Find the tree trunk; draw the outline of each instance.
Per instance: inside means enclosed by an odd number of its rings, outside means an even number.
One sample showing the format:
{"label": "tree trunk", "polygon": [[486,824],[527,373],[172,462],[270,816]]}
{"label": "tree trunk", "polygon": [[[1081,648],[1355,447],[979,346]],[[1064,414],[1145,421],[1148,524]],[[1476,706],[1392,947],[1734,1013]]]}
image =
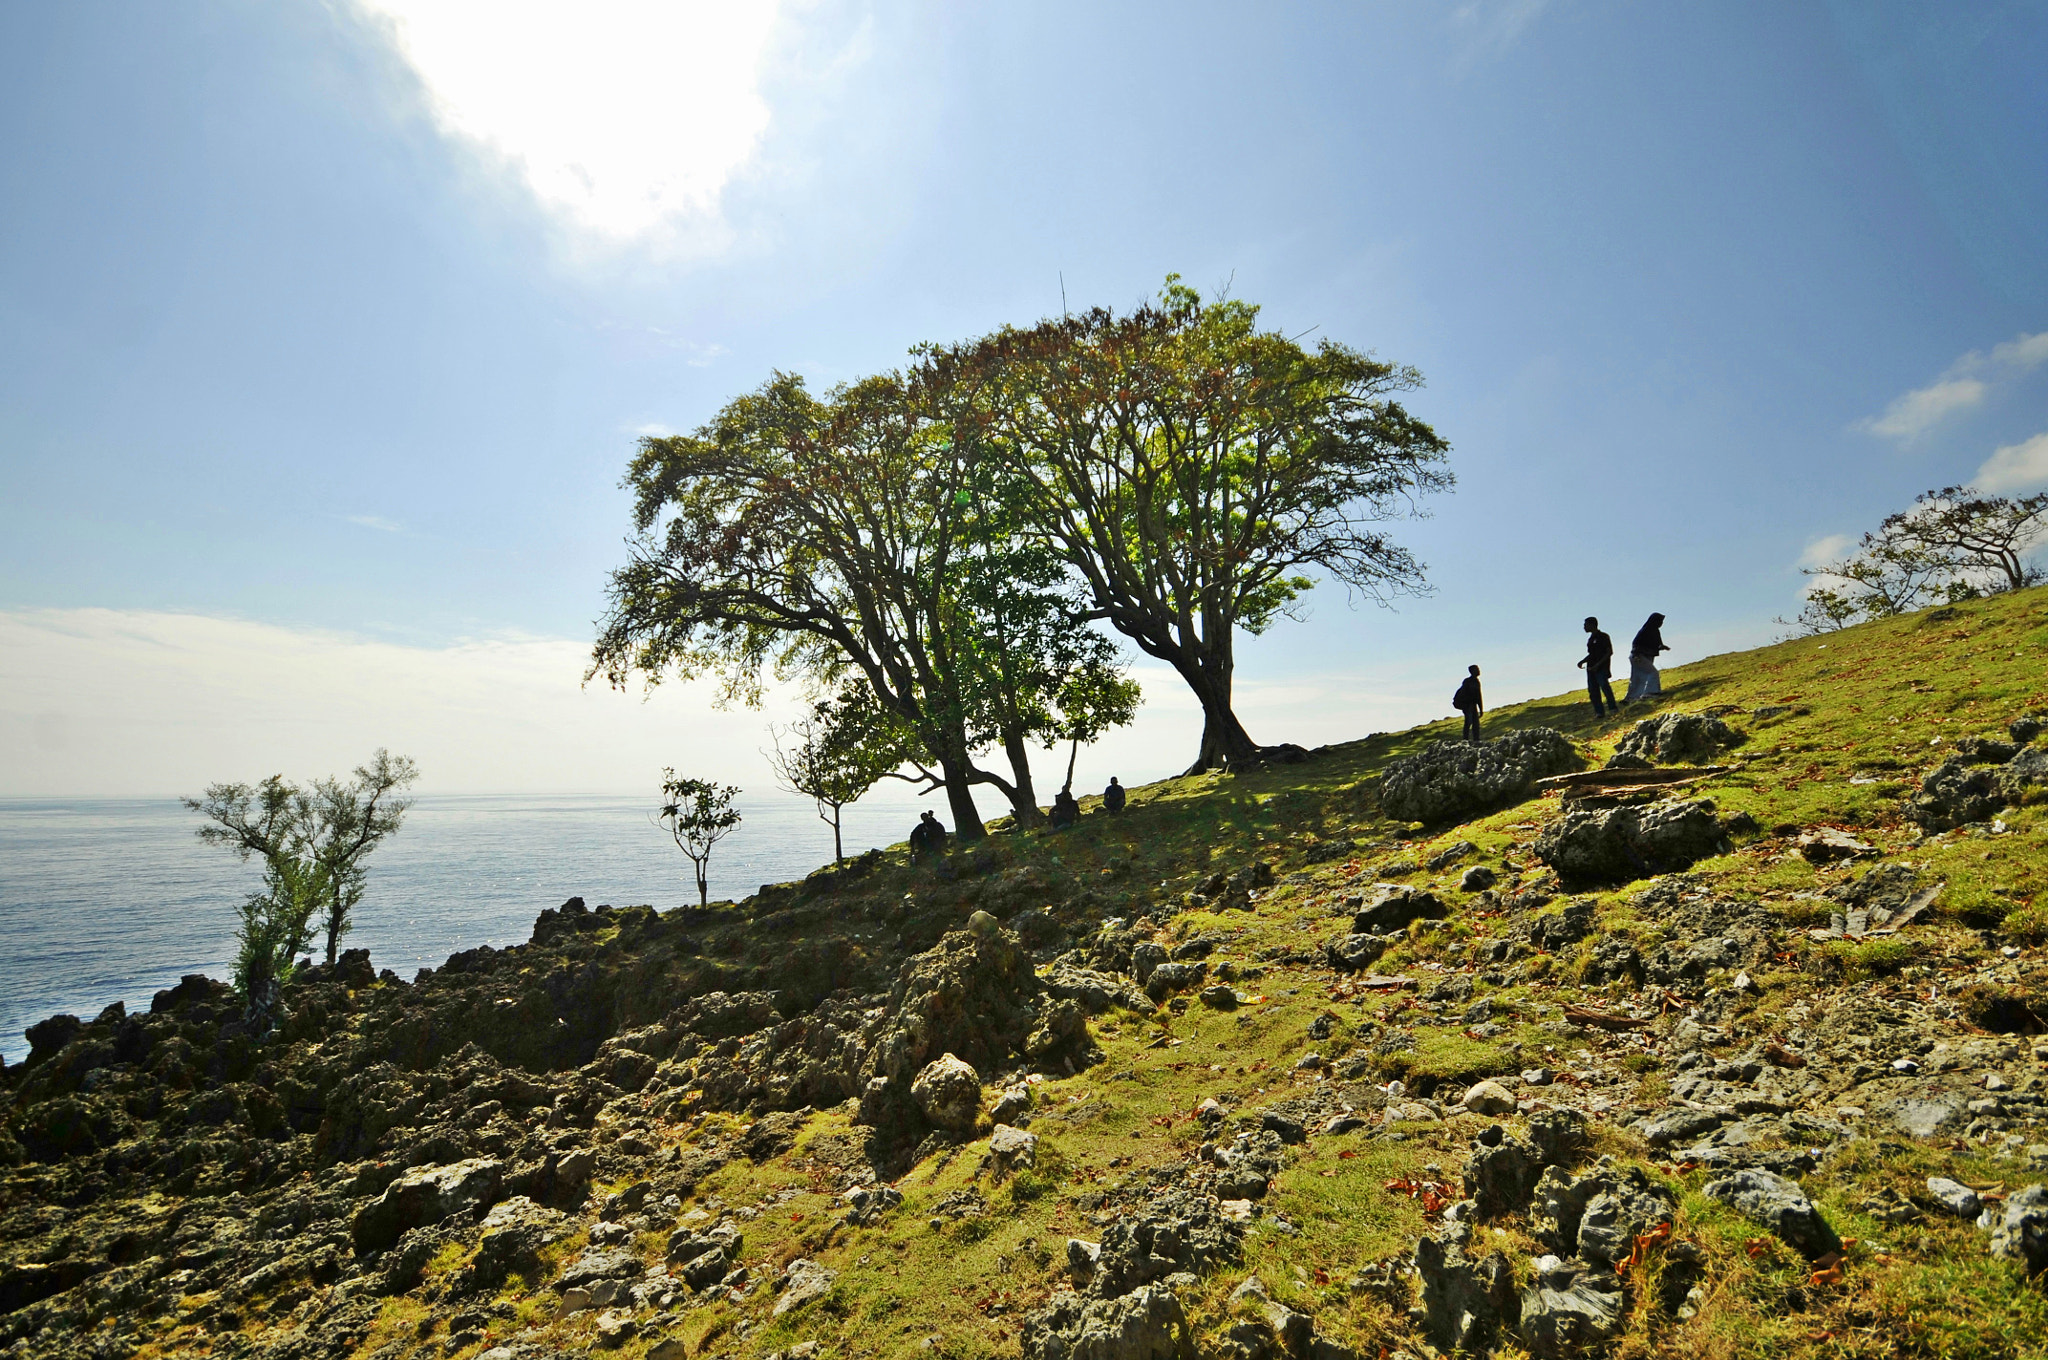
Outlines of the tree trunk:
{"label": "tree trunk", "polygon": [[700,899],[700,909],[708,905],[708,856],[703,859],[692,858],[695,873],[696,885],[699,889]]}
{"label": "tree trunk", "polygon": [[326,964],[330,969],[336,964],[338,946],[343,922],[338,913],[330,913],[326,933]]}
{"label": "tree trunk", "polygon": [[1010,799],[1017,825],[1021,828],[1036,826],[1044,820],[1036,801],[1026,743],[1022,731],[1004,733],[1003,746],[1013,772],[1013,784],[1011,789],[1005,791]]}
{"label": "tree trunk", "polygon": [[1203,706],[1204,726],[1197,760],[1185,773],[1194,774],[1213,769],[1244,765],[1255,760],[1259,748],[1235,716],[1231,705],[1228,669],[1220,684],[1202,669],[1191,666],[1177,668]]}
{"label": "tree trunk", "polygon": [[841,833],[841,805],[833,804],[832,828],[834,833],[835,853],[835,868],[843,864],[843,849]]}
{"label": "tree trunk", "polygon": [[949,806],[955,822],[954,832],[963,842],[985,838],[986,831],[974,803],[968,775],[969,762],[966,758],[949,756],[940,758],[939,764],[944,778]]}

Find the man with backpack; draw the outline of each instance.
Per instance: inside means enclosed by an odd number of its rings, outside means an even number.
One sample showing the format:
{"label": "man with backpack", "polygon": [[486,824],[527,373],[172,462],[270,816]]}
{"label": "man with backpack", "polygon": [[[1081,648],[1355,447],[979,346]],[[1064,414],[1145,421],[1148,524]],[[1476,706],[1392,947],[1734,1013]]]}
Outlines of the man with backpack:
{"label": "man with backpack", "polygon": [[1480,668],[1476,665],[1471,665],[1467,676],[1453,696],[1453,706],[1464,715],[1463,740],[1476,742],[1480,740],[1480,718],[1483,711],[1483,699],[1480,680]]}

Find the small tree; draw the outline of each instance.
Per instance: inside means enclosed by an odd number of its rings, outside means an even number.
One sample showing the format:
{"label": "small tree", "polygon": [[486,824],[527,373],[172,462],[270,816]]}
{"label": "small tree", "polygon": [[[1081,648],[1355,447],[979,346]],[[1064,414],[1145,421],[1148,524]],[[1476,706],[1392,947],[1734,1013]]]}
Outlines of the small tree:
{"label": "small tree", "polygon": [[866,739],[854,710],[857,699],[850,694],[815,703],[812,713],[785,728],[770,728],[773,754],[767,757],[780,785],[791,792],[813,799],[819,818],[832,827],[836,865],[843,863],[842,810],[903,764],[896,751]]}
{"label": "small tree", "polygon": [[316,782],[307,798],[313,813],[313,855],[324,872],[322,903],[327,965],[336,964],[339,941],[352,929],[351,912],[361,898],[366,874],[362,862],[385,838],[399,830],[411,801],[394,796],[417,779],[416,765],[407,757],[393,757],[380,748],[369,764],[355,768],[353,780],[345,785],[332,777]]}
{"label": "small tree", "polygon": [[655,818],[692,862],[701,906],[708,905],[708,862],[714,846],[741,823],[741,814],[730,805],[741,790],[733,786],[722,786],[692,778],[680,778],[668,767],[662,787],[664,805]]}
{"label": "small tree", "polygon": [[1865,533],[1852,553],[1837,561],[1803,570],[1816,583],[1808,587],[1800,613],[1791,623],[1798,635],[1817,634],[1942,603],[2022,588],[2040,582],[2043,573],[2025,558],[2048,527],[2048,492],[2018,499],[1982,496],[1968,486],[1952,486],[1920,494],[1911,509],[1888,516],[1875,531]]}
{"label": "small tree", "polygon": [[199,799],[185,799],[185,805],[208,819],[196,832],[203,843],[224,847],[244,861],[257,854],[265,861],[264,889],[242,903],[235,983],[254,1013],[267,1017],[274,1008],[277,989],[290,980],[296,958],[311,944],[314,915],[323,913],[327,963],[335,963],[339,941],[351,927],[350,914],[363,895],[365,858],[381,841],[398,830],[410,803],[393,795],[418,778],[414,762],[382,749],[345,784],[331,776],[303,789],[274,774],[257,785],[215,784]]}

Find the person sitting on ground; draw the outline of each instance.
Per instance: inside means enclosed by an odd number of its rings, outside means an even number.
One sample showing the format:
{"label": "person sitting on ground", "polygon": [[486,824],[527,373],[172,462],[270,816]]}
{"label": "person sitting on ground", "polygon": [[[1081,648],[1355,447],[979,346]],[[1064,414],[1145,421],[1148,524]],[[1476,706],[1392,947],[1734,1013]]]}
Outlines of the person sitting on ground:
{"label": "person sitting on ground", "polygon": [[1055,796],[1049,818],[1051,829],[1060,830],[1070,828],[1078,822],[1080,815],[1080,808],[1070,789],[1063,787]]}
{"label": "person sitting on ground", "polygon": [[1583,629],[1588,635],[1587,654],[1577,665],[1585,670],[1589,697],[1598,719],[1618,710],[1619,706],[1615,699],[1610,682],[1613,645],[1610,636],[1600,630],[1597,618],[1590,616],[1584,619]]}
{"label": "person sitting on ground", "polygon": [[929,857],[936,857],[943,853],[947,830],[931,811],[927,810],[921,814],[919,823],[914,827],[909,839],[910,856],[913,862]]}
{"label": "person sitting on ground", "polygon": [[1631,676],[1624,702],[1632,704],[1639,700],[1661,696],[1661,677],[1655,662],[1658,654],[1669,649],[1661,640],[1661,626],[1665,619],[1662,613],[1652,613],[1632,641],[1630,656]]}
{"label": "person sitting on ground", "polygon": [[1476,742],[1480,740],[1480,718],[1483,711],[1483,699],[1480,680],[1480,668],[1475,664],[1468,667],[1468,675],[1453,696],[1453,706],[1464,715],[1463,740]]}
{"label": "person sitting on ground", "polygon": [[1124,810],[1126,803],[1126,790],[1118,781],[1117,777],[1113,776],[1102,796],[1102,805],[1109,814],[1117,814]]}

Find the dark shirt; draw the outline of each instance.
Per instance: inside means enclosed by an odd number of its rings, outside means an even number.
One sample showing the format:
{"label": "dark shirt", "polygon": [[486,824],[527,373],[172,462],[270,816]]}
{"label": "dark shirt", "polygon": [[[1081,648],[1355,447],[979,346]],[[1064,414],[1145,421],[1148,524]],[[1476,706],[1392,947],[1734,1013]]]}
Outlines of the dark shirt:
{"label": "dark shirt", "polygon": [[1119,784],[1112,784],[1106,788],[1103,797],[1103,805],[1109,812],[1119,812],[1124,809],[1126,802],[1125,788]]}
{"label": "dark shirt", "polygon": [[1654,659],[1656,655],[1668,649],[1661,639],[1661,630],[1654,625],[1646,624],[1634,638],[1631,648],[1631,655]]}
{"label": "dark shirt", "polygon": [[1483,708],[1483,704],[1480,680],[1476,677],[1467,676],[1454,697],[1454,707],[1461,711],[1479,710]]}
{"label": "dark shirt", "polygon": [[1610,665],[1614,650],[1611,637],[1602,630],[1596,629],[1588,635],[1586,663],[1588,670],[1605,669]]}

